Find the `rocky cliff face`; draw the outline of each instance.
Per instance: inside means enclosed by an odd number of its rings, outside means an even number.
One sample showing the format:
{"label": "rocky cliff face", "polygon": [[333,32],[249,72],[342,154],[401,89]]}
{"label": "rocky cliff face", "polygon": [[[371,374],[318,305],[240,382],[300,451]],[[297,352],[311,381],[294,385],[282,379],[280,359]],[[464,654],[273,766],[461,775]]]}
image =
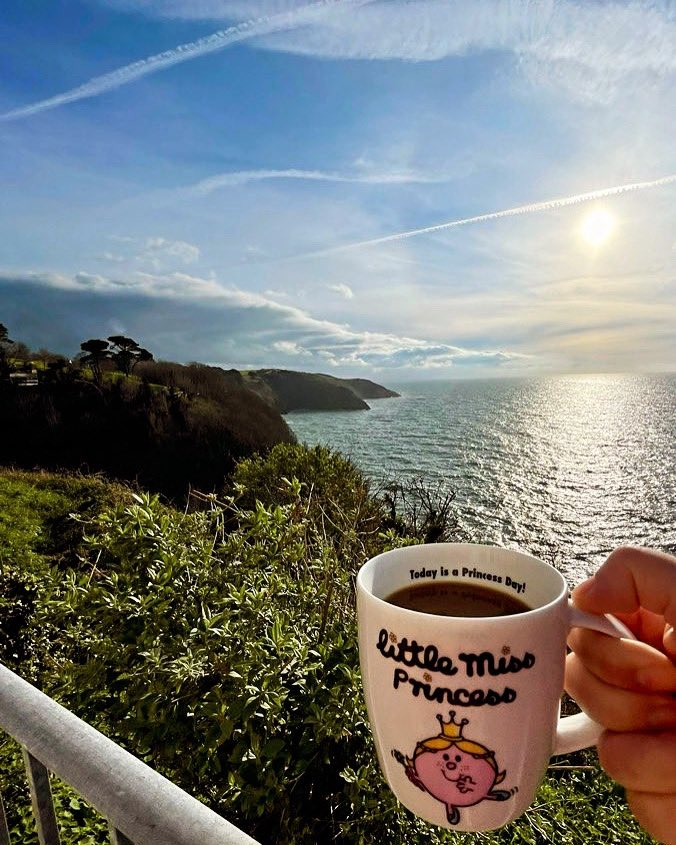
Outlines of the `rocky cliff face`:
{"label": "rocky cliff face", "polygon": [[283,413],[296,410],[367,410],[369,406],[364,400],[368,398],[383,398],[399,395],[367,379],[342,379],[327,375],[272,369],[262,369],[243,373],[244,384]]}
{"label": "rocky cliff face", "polygon": [[368,379],[356,378],[354,379],[348,379],[342,380],[353,389],[355,393],[363,399],[395,398],[401,395]]}

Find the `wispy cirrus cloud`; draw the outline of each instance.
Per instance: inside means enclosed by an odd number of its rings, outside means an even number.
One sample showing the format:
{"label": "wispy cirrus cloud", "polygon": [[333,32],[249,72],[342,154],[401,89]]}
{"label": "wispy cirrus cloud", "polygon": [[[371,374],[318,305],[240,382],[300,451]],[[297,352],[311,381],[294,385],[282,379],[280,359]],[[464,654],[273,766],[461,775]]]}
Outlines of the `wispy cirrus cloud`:
{"label": "wispy cirrus cloud", "polygon": [[199,260],[201,252],[198,246],[182,240],[174,240],[159,236],[140,239],[127,236],[118,236],[112,235],[108,237],[120,246],[117,252],[104,251],[99,257],[102,261],[119,264],[148,264],[156,270],[164,269],[168,265],[176,265],[176,262],[183,265],[193,264]]}
{"label": "wispy cirrus cloud", "polygon": [[[156,16],[205,20],[241,18],[241,22],[212,34],[147,57],[91,79],[74,88],[0,114],[0,121],[18,120],[66,104],[99,95],[176,64],[214,52],[249,39],[265,49],[333,59],[433,61],[449,57],[496,50],[512,54],[525,77],[531,82],[559,87],[574,98],[606,102],[626,91],[629,78],[640,77],[643,85],[666,79],[676,71],[676,22],[667,2],[640,0],[629,3],[612,2],[580,3],[569,0],[474,0],[471,4],[441,0],[387,0],[321,0],[305,5],[277,0],[259,3],[177,0],[167,3],[150,0],[123,0],[110,4]],[[359,13],[348,13],[359,6]]]}
{"label": "wispy cirrus cloud", "polygon": [[[582,2],[575,0],[472,0],[471,4],[454,0],[390,0],[371,4],[355,15],[328,18],[304,29],[262,34],[255,43],[268,49],[324,58],[424,62],[488,51],[511,52],[522,75],[531,82],[561,89],[572,98],[606,103],[626,91],[629,79],[639,77],[644,85],[666,78],[676,70],[676,20],[673,15],[673,5],[665,0],[650,0]],[[247,18],[254,13],[263,15],[293,10],[300,4],[289,0],[108,0],[114,4],[155,16],[192,19]]]}
{"label": "wispy cirrus cloud", "polygon": [[318,0],[312,3],[275,14],[248,20],[212,34],[129,64],[103,75],[97,76],[79,86],[46,99],[13,109],[0,115],[0,122],[21,119],[69,103],[100,95],[105,92],[127,84],[147,75],[195,58],[221,50],[233,44],[266,34],[313,23],[332,8],[351,7],[362,5],[370,0]]}
{"label": "wispy cirrus cloud", "polygon": [[357,15],[327,21],[306,31],[271,34],[256,40],[270,49],[337,59],[400,60],[418,62],[489,51],[502,51],[513,55],[523,76],[533,83],[549,85],[563,90],[572,98],[605,103],[625,92],[629,78],[641,77],[642,85],[665,79],[676,70],[676,21],[671,3],[650,0],[583,3],[572,0],[474,0],[470,3],[435,0],[394,0],[365,8]]}
{"label": "wispy cirrus cloud", "polygon": [[429,173],[408,169],[385,171],[366,171],[344,172],[288,168],[286,169],[261,169],[226,172],[209,177],[180,190],[197,195],[207,195],[217,190],[243,185],[253,182],[259,182],[271,180],[293,180],[380,185],[415,184],[434,184],[452,181],[457,174]]}
{"label": "wispy cirrus cloud", "polygon": [[341,284],[328,285],[328,289],[333,291],[337,293],[342,297],[348,300],[354,299],[354,293],[351,287],[343,283],[339,283]]}

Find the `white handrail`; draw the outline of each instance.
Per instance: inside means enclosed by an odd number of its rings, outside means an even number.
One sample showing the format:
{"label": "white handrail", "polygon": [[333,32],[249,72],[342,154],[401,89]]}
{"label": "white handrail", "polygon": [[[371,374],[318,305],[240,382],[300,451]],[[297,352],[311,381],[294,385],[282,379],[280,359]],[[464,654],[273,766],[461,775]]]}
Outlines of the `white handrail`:
{"label": "white handrail", "polygon": [[72,787],[116,828],[137,845],[260,845],[256,841],[63,707],[0,663],[0,727],[12,736],[48,769]]}

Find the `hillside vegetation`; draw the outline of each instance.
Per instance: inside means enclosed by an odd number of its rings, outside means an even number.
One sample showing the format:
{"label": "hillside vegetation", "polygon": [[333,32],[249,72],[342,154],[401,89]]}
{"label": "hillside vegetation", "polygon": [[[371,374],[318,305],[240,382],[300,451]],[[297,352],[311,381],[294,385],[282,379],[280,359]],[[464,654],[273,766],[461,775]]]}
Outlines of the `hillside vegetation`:
{"label": "hillside vegetation", "polygon": [[[363,561],[381,550],[421,540],[425,521],[415,509],[397,513],[393,498],[382,500],[347,459],[326,449],[279,444],[268,454],[238,462],[231,487],[210,495],[196,494],[197,509],[175,511],[151,495],[108,486],[97,479],[26,473],[0,473],[0,556],[3,596],[21,597],[23,612],[11,597],[0,603],[0,659],[266,845],[370,844],[407,845],[542,843],[649,843],[626,809],[619,789],[587,757],[588,770],[551,772],[527,815],[499,832],[477,835],[441,831],[424,825],[397,804],[379,775],[361,692],[354,606],[353,577]],[[18,749],[9,741],[0,741],[0,781],[14,841],[36,845]],[[64,845],[106,843],[105,823],[63,785],[54,783]]]}
{"label": "hillside vegetation", "polygon": [[397,393],[366,379],[342,379],[330,375],[275,369],[248,370],[242,374],[245,385],[279,410],[282,414],[297,410],[369,410],[366,399],[397,397]]}
{"label": "hillside vegetation", "polygon": [[184,366],[171,363],[144,363],[131,375],[107,371],[98,381],[79,369],[65,369],[36,387],[19,387],[0,381],[0,429],[8,435],[0,439],[0,465],[31,469],[101,471],[112,477],[136,482],[143,488],[159,492],[177,501],[185,497],[190,485],[206,491],[220,488],[238,459],[295,439],[279,412],[244,386],[240,375],[201,365]]}

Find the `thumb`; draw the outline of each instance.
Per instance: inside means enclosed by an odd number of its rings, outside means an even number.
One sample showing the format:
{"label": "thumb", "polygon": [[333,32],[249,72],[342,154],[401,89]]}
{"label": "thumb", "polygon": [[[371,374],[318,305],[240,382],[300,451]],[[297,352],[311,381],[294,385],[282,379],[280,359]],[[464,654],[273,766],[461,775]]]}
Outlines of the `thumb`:
{"label": "thumb", "polygon": [[572,593],[574,603],[583,610],[594,613],[633,613],[642,608],[662,616],[671,630],[666,635],[671,650],[675,636],[672,629],[676,626],[676,558],[659,551],[629,547],[621,547],[613,552],[593,577],[578,586]]}

